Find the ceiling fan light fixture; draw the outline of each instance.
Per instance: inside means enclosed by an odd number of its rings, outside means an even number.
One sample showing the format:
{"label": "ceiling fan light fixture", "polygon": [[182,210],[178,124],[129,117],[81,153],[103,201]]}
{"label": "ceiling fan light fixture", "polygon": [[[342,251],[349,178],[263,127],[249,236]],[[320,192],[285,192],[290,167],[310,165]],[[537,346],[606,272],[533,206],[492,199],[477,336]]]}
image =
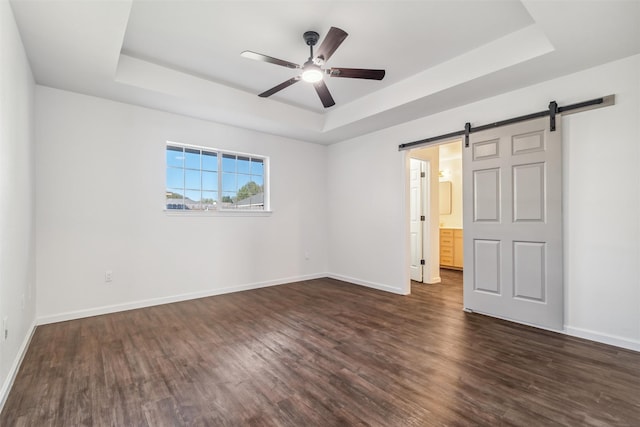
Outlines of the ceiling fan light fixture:
{"label": "ceiling fan light fixture", "polygon": [[311,83],[315,83],[320,81],[323,77],[323,72],[318,66],[314,65],[306,65],[303,69],[302,75],[302,79],[307,82]]}

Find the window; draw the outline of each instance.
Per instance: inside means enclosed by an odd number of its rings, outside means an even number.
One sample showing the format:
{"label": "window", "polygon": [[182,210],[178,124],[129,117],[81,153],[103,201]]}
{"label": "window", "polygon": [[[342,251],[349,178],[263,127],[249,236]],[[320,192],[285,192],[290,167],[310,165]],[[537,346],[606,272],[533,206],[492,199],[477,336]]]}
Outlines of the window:
{"label": "window", "polygon": [[172,143],[166,146],[166,210],[210,211],[215,210],[253,210],[264,211],[266,198],[265,165],[268,159],[264,157],[209,149],[210,148],[189,146]]}

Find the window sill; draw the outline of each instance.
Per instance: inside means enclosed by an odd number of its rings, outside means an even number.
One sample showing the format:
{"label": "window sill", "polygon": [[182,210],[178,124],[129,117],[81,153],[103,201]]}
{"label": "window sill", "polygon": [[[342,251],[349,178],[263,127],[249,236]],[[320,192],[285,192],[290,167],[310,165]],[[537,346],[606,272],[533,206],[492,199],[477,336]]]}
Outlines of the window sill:
{"label": "window sill", "polygon": [[271,210],[258,211],[242,210],[224,210],[202,211],[177,211],[164,209],[166,216],[177,217],[239,217],[237,216],[245,217],[263,217],[270,216],[274,212]]}

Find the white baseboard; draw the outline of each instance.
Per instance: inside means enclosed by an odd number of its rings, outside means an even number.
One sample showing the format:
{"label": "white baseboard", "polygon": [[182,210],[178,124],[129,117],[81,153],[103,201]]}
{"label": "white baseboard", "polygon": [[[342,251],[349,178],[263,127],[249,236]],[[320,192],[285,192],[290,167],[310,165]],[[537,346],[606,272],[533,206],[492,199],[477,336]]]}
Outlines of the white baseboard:
{"label": "white baseboard", "polygon": [[640,352],[640,341],[593,331],[584,329],[567,326],[566,329],[566,334],[572,336],[581,338],[626,349]]}
{"label": "white baseboard", "polygon": [[349,283],[367,287],[389,292],[402,295],[408,295],[403,289],[382,284],[358,279],[356,278],[335,274],[330,273],[325,276],[331,278],[338,280],[344,281]]}
{"label": "white baseboard", "polygon": [[463,311],[472,313],[476,313],[516,323],[566,335],[581,338],[600,343],[640,352],[640,341],[630,339],[579,328],[567,326],[565,325],[562,330],[557,330],[543,327],[525,322],[517,321],[512,319],[484,313],[463,307]]}
{"label": "white baseboard", "polygon": [[499,316],[494,314],[481,311],[467,307],[463,306],[462,310],[467,313],[473,313],[506,321],[516,324],[524,325],[529,327],[561,334],[566,334],[566,330],[563,326],[563,329],[555,329],[539,325],[504,316]]}
{"label": "white baseboard", "polygon": [[11,389],[28,348],[34,333],[37,325],[35,321],[34,321],[25,337],[11,366],[7,376],[0,390],[0,412],[1,412]]}
{"label": "white baseboard", "polygon": [[326,273],[316,274],[292,277],[241,285],[203,291],[142,300],[137,301],[85,309],[38,317],[36,320],[36,325],[48,324],[112,313],[189,300],[248,290],[297,282],[327,277]]}

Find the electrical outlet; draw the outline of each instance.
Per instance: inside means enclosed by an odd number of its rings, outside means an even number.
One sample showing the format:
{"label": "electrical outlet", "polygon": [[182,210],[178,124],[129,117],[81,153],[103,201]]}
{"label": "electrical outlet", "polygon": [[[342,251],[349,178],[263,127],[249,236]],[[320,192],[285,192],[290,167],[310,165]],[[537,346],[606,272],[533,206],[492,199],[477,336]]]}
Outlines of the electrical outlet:
{"label": "electrical outlet", "polygon": [[8,338],[8,317],[5,317],[3,318],[2,341],[6,341]]}
{"label": "electrical outlet", "polygon": [[108,282],[112,282],[113,278],[112,276],[113,274],[111,270],[107,270],[106,272],[105,270],[105,282],[110,283]]}

